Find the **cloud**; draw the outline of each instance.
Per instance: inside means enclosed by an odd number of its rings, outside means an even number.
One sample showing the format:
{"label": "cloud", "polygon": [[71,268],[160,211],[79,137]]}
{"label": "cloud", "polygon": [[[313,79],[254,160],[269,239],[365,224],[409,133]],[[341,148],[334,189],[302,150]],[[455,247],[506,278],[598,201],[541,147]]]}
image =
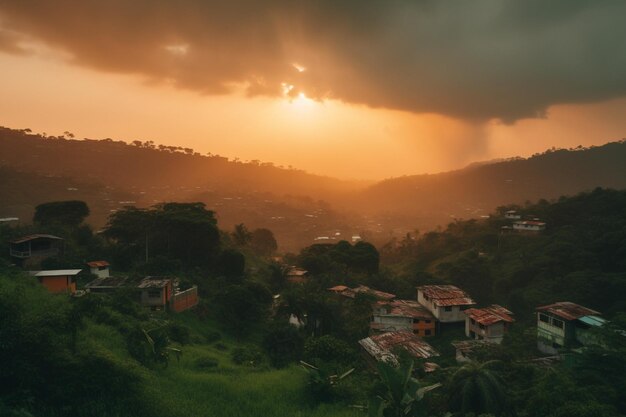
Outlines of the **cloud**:
{"label": "cloud", "polygon": [[103,71],[138,74],[205,94],[225,94],[242,90],[249,95],[282,96],[285,84],[293,85],[290,95],[304,91],[308,97],[320,99],[329,97],[351,103],[422,113],[435,113],[476,121],[497,118],[506,122],[543,116],[549,106],[560,103],[594,102],[626,96],[626,56],[624,52],[626,1],[538,0],[476,0],[472,1],[434,0],[228,0],[106,0],[0,0],[0,48],[5,51],[20,51],[18,34],[47,44],[71,54],[73,63]]}

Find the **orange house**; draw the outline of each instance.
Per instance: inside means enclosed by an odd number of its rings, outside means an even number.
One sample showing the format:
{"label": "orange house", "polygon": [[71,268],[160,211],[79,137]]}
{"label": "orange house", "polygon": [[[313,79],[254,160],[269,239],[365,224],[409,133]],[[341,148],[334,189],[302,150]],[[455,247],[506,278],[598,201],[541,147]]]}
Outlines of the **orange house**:
{"label": "orange house", "polygon": [[140,299],[140,304],[153,310],[163,310],[168,307],[173,294],[174,286],[174,279],[169,277],[147,277],[140,282],[138,286],[141,292]]}
{"label": "orange house", "polygon": [[409,300],[390,300],[388,301],[379,301],[373,307],[373,312],[370,327],[373,331],[380,332],[386,332],[402,330],[407,330],[411,331],[416,335],[425,337],[436,335],[436,319],[428,310],[415,301]]}
{"label": "orange house", "polygon": [[72,269],[70,270],[54,270],[34,271],[30,272],[31,275],[37,278],[42,285],[47,288],[50,293],[68,293],[73,294],[76,290],[76,276],[83,270],[79,269]]}

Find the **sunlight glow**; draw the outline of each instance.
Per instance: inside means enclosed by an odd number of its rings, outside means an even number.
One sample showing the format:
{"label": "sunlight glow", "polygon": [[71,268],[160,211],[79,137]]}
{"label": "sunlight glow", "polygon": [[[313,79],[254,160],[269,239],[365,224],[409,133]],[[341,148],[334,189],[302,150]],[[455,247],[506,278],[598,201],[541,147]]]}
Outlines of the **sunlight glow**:
{"label": "sunlight glow", "polygon": [[297,71],[301,73],[305,71],[306,71],[306,67],[303,66],[297,63],[293,63],[292,65]]}

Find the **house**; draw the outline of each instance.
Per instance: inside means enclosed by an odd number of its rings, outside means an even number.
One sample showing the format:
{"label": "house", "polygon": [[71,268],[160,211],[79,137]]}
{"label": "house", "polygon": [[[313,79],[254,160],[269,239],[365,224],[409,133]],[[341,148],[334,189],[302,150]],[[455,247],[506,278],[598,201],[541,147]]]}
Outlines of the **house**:
{"label": "house", "polygon": [[192,287],[182,290],[176,288],[172,297],[170,301],[170,308],[175,312],[181,312],[191,308],[195,306],[199,303],[198,287],[194,285]]}
{"label": "house", "polygon": [[421,338],[410,331],[404,330],[389,332],[371,336],[359,341],[359,344],[362,348],[368,363],[374,368],[376,363],[381,361],[396,365],[398,361],[397,353],[402,350],[406,352],[412,357],[416,359],[427,359],[435,356],[439,356],[438,352]]}
{"label": "house", "polygon": [[174,278],[166,277],[145,277],[137,286],[140,291],[140,304],[153,310],[164,310],[168,307],[174,291]]}
{"label": "house", "polygon": [[110,276],[110,264],[106,261],[92,261],[87,263],[90,269],[90,273],[97,276],[99,278],[105,278]]}
{"label": "house", "polygon": [[54,293],[67,293],[74,294],[76,291],[76,276],[83,270],[79,269],[69,269],[65,270],[54,270],[32,271],[29,272],[30,275],[36,277],[41,284],[48,289],[49,292]]}
{"label": "house", "polygon": [[291,283],[296,283],[300,284],[305,282],[308,277],[308,271],[294,266],[292,266],[287,269],[286,276],[287,281]]}
{"label": "house", "polygon": [[482,339],[476,340],[470,340],[456,341],[451,343],[456,350],[456,354],[455,359],[459,363],[469,362],[475,360],[476,351],[483,349],[487,349],[493,345],[489,341]]}
{"label": "house", "polygon": [[466,317],[464,311],[476,304],[469,296],[469,295],[457,287],[452,285],[425,285],[417,288],[417,301],[429,310],[439,322],[443,323],[464,322]]}
{"label": "house", "polygon": [[127,278],[123,277],[108,277],[104,277],[98,278],[90,282],[85,285],[85,289],[89,292],[94,293],[111,293],[116,291],[126,286]]}
{"label": "house", "polygon": [[483,308],[471,308],[463,312],[466,316],[465,325],[466,336],[473,339],[482,339],[490,342],[501,343],[503,336],[508,330],[510,324],[514,322],[511,311],[501,306],[493,304],[489,307]]}
{"label": "house", "polygon": [[43,234],[33,234],[16,239],[9,242],[10,246],[10,256],[23,261],[33,258],[37,261],[49,257],[54,257],[63,253],[64,239],[53,235]]}
{"label": "house", "polygon": [[593,337],[590,333],[590,329],[602,326],[606,321],[600,317],[600,313],[590,309],[571,302],[557,302],[555,303],[537,308],[537,346],[539,350],[547,354],[558,354],[560,350],[573,348],[590,343]]}
{"label": "house", "polygon": [[517,220],[521,219],[521,215],[514,210],[508,210],[504,215],[504,216],[506,219]]}
{"label": "house", "polygon": [[387,301],[377,301],[373,307],[372,321],[370,323],[370,329],[377,332],[387,332],[399,330],[408,330],[419,336],[427,337],[436,334],[436,319],[427,309],[415,301],[409,300],[389,300]]}
{"label": "house", "polygon": [[354,299],[359,294],[367,294],[372,296],[378,300],[385,300],[387,301],[396,298],[395,294],[388,293],[372,289],[366,286],[360,285],[354,288],[351,288],[343,285],[339,285],[334,287],[328,288],[328,290],[344,297]]}
{"label": "house", "polygon": [[536,233],[545,230],[546,224],[547,223],[536,220],[526,220],[522,221],[517,221],[513,223],[513,230],[524,232],[531,232]]}

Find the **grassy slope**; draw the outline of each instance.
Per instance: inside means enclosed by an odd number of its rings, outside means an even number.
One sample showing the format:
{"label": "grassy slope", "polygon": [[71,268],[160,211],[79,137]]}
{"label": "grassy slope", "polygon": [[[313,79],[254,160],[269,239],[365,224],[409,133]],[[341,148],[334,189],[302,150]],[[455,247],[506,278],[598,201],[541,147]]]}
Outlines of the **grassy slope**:
{"label": "grassy slope", "polygon": [[[192,329],[192,340],[197,342],[182,347],[183,355],[178,363],[173,357],[168,368],[151,370],[140,367],[127,353],[123,339],[114,328],[104,325],[89,323],[82,331],[82,342],[97,350],[113,356],[125,366],[135,368],[142,377],[145,395],[149,403],[153,404],[155,412],[159,415],[176,417],[191,416],[303,416],[354,416],[360,414],[344,405],[321,405],[314,408],[308,405],[305,396],[306,374],[296,365],[280,370],[263,368],[259,369],[235,365],[230,359],[230,350],[237,345],[232,340],[224,339],[212,344],[197,341],[204,339],[203,335],[215,330],[211,324],[200,322],[189,313],[174,317],[175,321],[183,323]],[[200,369],[196,366],[196,360],[208,357],[219,360],[218,368]]]}

